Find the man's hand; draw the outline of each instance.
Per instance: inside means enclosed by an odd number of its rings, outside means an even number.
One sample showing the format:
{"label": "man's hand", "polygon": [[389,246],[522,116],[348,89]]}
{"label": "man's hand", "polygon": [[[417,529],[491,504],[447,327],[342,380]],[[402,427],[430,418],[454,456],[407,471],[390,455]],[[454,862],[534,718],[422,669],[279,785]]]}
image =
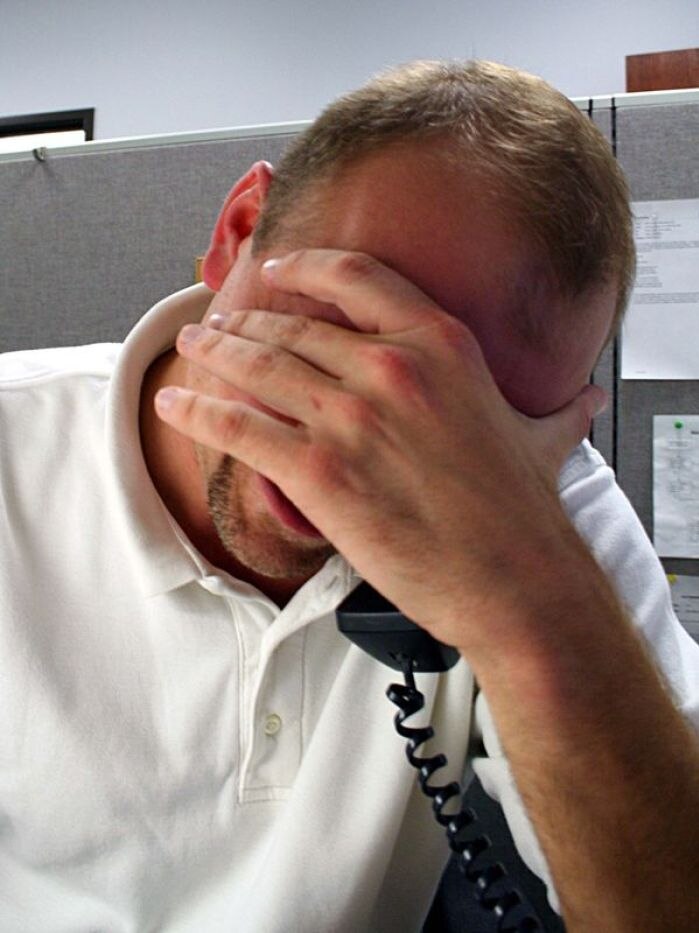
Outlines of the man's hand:
{"label": "man's hand", "polygon": [[[471,331],[402,277],[365,254],[305,249],[266,265],[262,273],[271,287],[338,306],[357,331],[316,319],[261,311],[232,311],[221,330],[185,328],[177,345],[181,354],[285,417],[282,421],[245,404],[180,391],[169,408],[157,408],[165,421],[200,443],[232,455],[273,481],[370,583],[441,640],[465,649],[479,634],[474,627],[494,590],[517,601],[543,555],[555,553],[559,537],[571,533],[558,503],[556,480],[564,459],[588,432],[591,418],[603,402],[604,392],[589,386],[565,408],[545,419],[529,419],[512,408],[498,391]],[[490,619],[488,637],[495,636]]]}
{"label": "man's hand", "polygon": [[699,899],[691,893],[697,855],[698,749],[611,588],[563,512],[557,494],[557,476],[564,459],[586,433],[603,394],[589,386],[565,408],[546,418],[531,420],[509,406],[494,383],[472,333],[404,279],[365,255],[328,251],[294,252],[265,273],[272,286],[338,306],[357,331],[314,319],[256,311],[231,312],[223,332],[204,328],[199,339],[177,342],[181,353],[284,417],[277,418],[256,407],[184,392],[161,414],[171,425],[203,444],[231,454],[275,482],[369,582],[437,638],[458,647],[471,664],[489,703],[505,752],[551,868],[569,930],[620,933],[698,929]]}

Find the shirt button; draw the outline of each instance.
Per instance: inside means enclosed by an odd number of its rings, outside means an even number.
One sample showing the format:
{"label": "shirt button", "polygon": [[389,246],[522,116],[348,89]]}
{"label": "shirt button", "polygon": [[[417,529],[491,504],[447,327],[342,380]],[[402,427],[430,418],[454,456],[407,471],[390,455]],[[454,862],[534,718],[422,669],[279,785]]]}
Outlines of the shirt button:
{"label": "shirt button", "polygon": [[282,724],[282,719],[275,713],[267,715],[264,722],[264,731],[266,735],[271,736],[276,735],[279,731]]}
{"label": "shirt button", "polygon": [[202,587],[208,591],[213,595],[222,595],[225,591],[225,585],[223,581],[220,577],[214,575],[210,575],[203,578],[198,581]]}

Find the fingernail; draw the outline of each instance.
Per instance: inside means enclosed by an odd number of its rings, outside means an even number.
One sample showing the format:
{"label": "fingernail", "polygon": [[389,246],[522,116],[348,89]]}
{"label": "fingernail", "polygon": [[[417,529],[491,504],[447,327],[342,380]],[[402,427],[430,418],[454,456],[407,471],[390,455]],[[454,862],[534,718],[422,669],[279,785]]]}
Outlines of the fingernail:
{"label": "fingernail", "polygon": [[275,270],[281,263],[281,258],[272,258],[265,261],[262,266],[262,270],[266,273],[273,274]]}
{"label": "fingernail", "polygon": [[206,321],[206,325],[213,329],[224,329],[226,322],[226,318],[223,314],[213,313]]}
{"label": "fingernail", "polygon": [[176,402],[180,394],[178,389],[174,387],[168,387],[158,391],[155,397],[155,404],[159,411],[166,412],[172,408]]}

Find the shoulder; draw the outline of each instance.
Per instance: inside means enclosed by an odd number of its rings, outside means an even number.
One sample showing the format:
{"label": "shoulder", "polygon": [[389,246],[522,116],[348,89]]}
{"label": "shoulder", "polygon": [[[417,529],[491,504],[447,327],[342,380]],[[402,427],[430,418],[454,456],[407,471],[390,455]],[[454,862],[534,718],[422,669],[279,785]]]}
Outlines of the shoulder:
{"label": "shoulder", "polygon": [[628,576],[635,578],[634,583],[641,584],[644,578],[636,573],[651,574],[645,577],[646,587],[649,583],[662,580],[665,585],[664,572],[647,534],[625,494],[618,485],[613,471],[598,452],[585,440],[573,453],[561,472],[559,480],[559,493],[562,505],[578,532],[588,545],[602,567],[613,577]]}
{"label": "shoulder", "polygon": [[679,623],[673,609],[668,579],[662,564],[641,522],[625,494],[618,485],[613,471],[589,443],[584,442],[573,454],[561,473],[560,494],[562,504],[574,526],[611,582],[631,621],[642,636],[673,689],[680,709],[699,727],[699,649]]}
{"label": "shoulder", "polygon": [[614,586],[637,626],[649,630],[661,619],[672,618],[672,613],[668,582],[663,567],[643,526],[627,497],[617,483],[614,473],[601,456],[585,441],[575,452],[564,468],[560,490],[561,502],[571,521]]}
{"label": "shoulder", "polygon": [[55,473],[57,461],[75,466],[74,460],[88,456],[104,433],[105,415],[111,382],[120,344],[98,344],[79,347],[56,348],[11,352],[0,355],[0,432],[5,442],[0,445],[0,487],[16,496],[31,483],[40,485]]}
{"label": "shoulder", "polygon": [[0,393],[38,383],[88,376],[109,378],[114,368],[121,345],[113,343],[105,343],[81,346],[12,351],[0,354]]}

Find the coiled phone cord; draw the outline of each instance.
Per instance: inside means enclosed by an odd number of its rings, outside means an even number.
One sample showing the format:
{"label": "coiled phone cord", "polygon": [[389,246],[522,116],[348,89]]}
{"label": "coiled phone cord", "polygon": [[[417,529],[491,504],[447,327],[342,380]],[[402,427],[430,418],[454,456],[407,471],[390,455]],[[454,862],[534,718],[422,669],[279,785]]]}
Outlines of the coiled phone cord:
{"label": "coiled phone cord", "polygon": [[[420,758],[416,753],[417,749],[435,735],[431,727],[412,727],[404,725],[405,720],[424,707],[424,696],[415,686],[412,660],[401,653],[395,657],[400,663],[406,684],[391,684],[387,690],[387,697],[400,708],[394,719],[396,731],[407,740],[406,752],[410,764],[418,770],[421,790],[431,799],[435,818],[445,828],[449,847],[456,855],[460,871],[474,884],[477,900],[484,909],[492,911],[498,921],[497,933],[539,933],[543,929],[535,918],[528,915],[514,922],[511,914],[524,903],[519,893],[515,889],[502,890],[498,894],[494,889],[497,882],[507,875],[502,863],[493,863],[480,868],[475,864],[478,858],[491,844],[487,836],[480,834],[470,839],[461,838],[462,830],[478,822],[473,810],[464,806],[458,813],[450,815],[442,812],[448,801],[456,796],[461,797],[461,788],[457,781],[444,785],[429,785],[428,781],[434,772],[446,765],[448,759],[442,754]],[[514,926],[504,924],[515,922]]]}

